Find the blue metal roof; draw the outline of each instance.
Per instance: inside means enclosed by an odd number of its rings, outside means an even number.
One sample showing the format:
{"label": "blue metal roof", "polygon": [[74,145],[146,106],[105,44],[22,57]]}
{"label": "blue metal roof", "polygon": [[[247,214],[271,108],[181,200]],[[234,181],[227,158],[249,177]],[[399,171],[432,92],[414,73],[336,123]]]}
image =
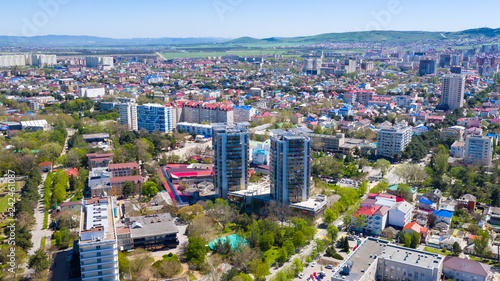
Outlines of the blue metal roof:
{"label": "blue metal roof", "polygon": [[427,204],[432,205],[432,201],[429,200],[424,198],[422,198],[418,201],[421,203],[423,203]]}
{"label": "blue metal roof", "polygon": [[433,214],[437,216],[449,218],[452,218],[453,214],[451,212],[443,210],[436,210],[432,212],[434,213]]}

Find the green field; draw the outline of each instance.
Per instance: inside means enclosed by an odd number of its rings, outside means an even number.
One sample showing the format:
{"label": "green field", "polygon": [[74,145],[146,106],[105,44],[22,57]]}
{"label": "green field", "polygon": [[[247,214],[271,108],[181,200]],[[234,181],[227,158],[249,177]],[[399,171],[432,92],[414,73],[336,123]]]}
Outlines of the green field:
{"label": "green field", "polygon": [[226,55],[251,56],[266,55],[278,54],[276,55],[282,55],[289,50],[269,49],[261,49],[263,50],[255,49],[250,49],[246,50],[241,48],[240,50],[236,50],[206,51],[195,50],[191,51],[188,50],[184,51],[174,51],[164,52],[160,54],[166,59],[183,58],[193,58],[216,57],[220,57]]}

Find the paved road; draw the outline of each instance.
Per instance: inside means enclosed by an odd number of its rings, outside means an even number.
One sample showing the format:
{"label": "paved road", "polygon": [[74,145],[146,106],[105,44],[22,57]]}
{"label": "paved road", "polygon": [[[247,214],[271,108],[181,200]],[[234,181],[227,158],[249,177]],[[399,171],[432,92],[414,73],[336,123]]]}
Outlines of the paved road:
{"label": "paved road", "polygon": [[162,256],[170,253],[175,254],[179,256],[181,254],[185,244],[187,245],[188,241],[188,237],[185,234],[187,226],[188,225],[178,225],[177,228],[179,232],[178,234],[179,244],[175,249],[164,250],[156,251],[151,251],[151,255],[154,257],[162,257]]}
{"label": "paved road", "polygon": [[[35,251],[39,249],[41,245],[41,241],[42,237],[47,236],[47,241],[50,242],[50,238],[53,232],[47,229],[43,229],[44,212],[45,211],[43,202],[44,198],[44,184],[47,174],[48,173],[42,173],[42,179],[41,183],[38,188],[41,198],[38,203],[34,215],[36,224],[34,229],[31,231],[32,235],[32,240],[33,246],[28,252],[29,255],[32,255]],[[66,154],[68,147],[68,141],[70,137],[74,134],[75,130],[68,130],[68,134],[61,154],[62,155]],[[50,222],[50,212],[49,214],[49,218],[48,222]]]}
{"label": "paved road", "polygon": [[[34,215],[36,224],[33,230],[31,231],[32,235],[32,240],[33,246],[28,252],[29,255],[32,255],[36,250],[40,248],[41,242],[42,237],[47,236],[52,236],[52,231],[43,229],[44,211],[43,197],[44,189],[44,182],[48,173],[42,173],[42,184],[39,185],[39,191],[41,198],[38,203]],[[50,238],[47,239],[50,241]]]}

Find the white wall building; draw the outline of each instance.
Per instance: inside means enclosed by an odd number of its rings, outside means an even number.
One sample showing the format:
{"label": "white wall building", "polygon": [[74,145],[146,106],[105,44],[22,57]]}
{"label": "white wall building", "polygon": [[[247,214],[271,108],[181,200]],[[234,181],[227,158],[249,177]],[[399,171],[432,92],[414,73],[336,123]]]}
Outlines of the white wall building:
{"label": "white wall building", "polygon": [[78,96],[81,98],[87,97],[88,98],[93,98],[101,96],[101,97],[105,95],[105,89],[103,88],[79,88],[78,92]]}
{"label": "white wall building", "polygon": [[377,131],[377,156],[382,157],[388,157],[393,158],[396,154],[399,155],[403,151],[410,142],[412,137],[413,132],[411,126],[406,126],[401,124],[395,126]]}
{"label": "white wall building", "polygon": [[256,109],[250,106],[233,106],[233,121],[236,122],[248,122],[250,121],[252,116],[256,115]]}
{"label": "white wall building", "polygon": [[477,164],[485,166],[491,166],[493,147],[493,137],[483,136],[471,135],[466,138],[465,144],[464,161],[468,164]]}
{"label": "white wall building", "polygon": [[389,225],[394,226],[402,228],[407,224],[411,222],[412,216],[413,206],[409,203],[405,201],[404,201],[396,203],[389,211],[388,224]]}
{"label": "white wall building", "polygon": [[131,130],[137,131],[138,129],[137,114],[137,104],[135,103],[121,103],[119,106],[120,120],[120,124],[123,125],[127,125],[128,129]]}
{"label": "white wall building", "polygon": [[103,198],[95,198],[83,200],[84,211],[81,214],[81,226],[79,236],[79,252],[82,281],[98,281],[119,280],[118,255],[116,229],[113,214],[113,207],[115,204],[111,197]]}
{"label": "white wall building", "polygon": [[199,124],[195,123],[179,122],[181,123],[177,123],[176,128],[177,132],[181,132],[191,134],[202,135],[206,137],[212,137],[212,125],[208,124]]}
{"label": "white wall building", "polygon": [[465,142],[461,141],[455,141],[452,145],[450,149],[450,156],[457,158],[462,158],[464,157],[465,147]]}
{"label": "white wall building", "polygon": [[449,106],[449,111],[463,106],[465,89],[465,76],[458,74],[450,74],[445,76],[444,77],[442,83],[442,91],[441,104],[445,104]]}

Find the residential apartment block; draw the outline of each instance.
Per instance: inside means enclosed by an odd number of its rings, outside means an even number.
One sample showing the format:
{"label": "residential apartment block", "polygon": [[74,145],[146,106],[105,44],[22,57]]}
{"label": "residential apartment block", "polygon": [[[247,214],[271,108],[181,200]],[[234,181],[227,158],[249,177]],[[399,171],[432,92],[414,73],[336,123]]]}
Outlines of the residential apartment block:
{"label": "residential apartment block", "polygon": [[235,124],[213,124],[213,130],[212,147],[214,151],[214,156],[213,160],[214,166],[214,184],[219,196],[226,200],[229,192],[241,190],[245,190],[247,187],[249,176],[249,134],[247,129],[248,123],[237,123]]}
{"label": "residential apartment block", "polygon": [[465,89],[465,76],[460,74],[449,74],[443,77],[442,85],[441,104],[447,105],[450,111],[463,106]]}
{"label": "residential apartment block", "polygon": [[137,109],[137,104],[135,103],[120,103],[119,105],[120,123],[121,125],[125,125],[127,126],[129,130],[133,130],[136,131],[138,130]]}
{"label": "residential apartment block", "polygon": [[464,159],[465,163],[470,164],[476,164],[485,166],[489,166],[491,165],[493,149],[493,137],[483,136],[471,135],[466,138],[465,145]]}
{"label": "residential apartment block", "polygon": [[138,129],[145,129],[150,132],[158,132],[165,133],[172,132],[173,128],[173,112],[172,107],[167,107],[162,105],[156,104],[145,104],[143,105],[137,106],[137,119]]}
{"label": "residential apartment block", "polygon": [[377,157],[387,157],[392,158],[396,155],[400,155],[401,153],[406,147],[410,142],[413,134],[412,127],[401,124],[389,128],[380,129],[377,133]]}
{"label": "residential apartment block", "polygon": [[118,258],[117,237],[113,214],[113,210],[116,206],[111,197],[94,197],[94,198],[83,200],[83,212],[81,212],[79,240],[78,245],[82,281],[102,281],[119,280]]}
{"label": "residential apartment block", "polygon": [[290,129],[288,130],[271,130],[272,135],[271,138],[270,176],[271,184],[271,194],[274,200],[283,203],[295,203],[308,200],[310,195],[311,173],[311,142],[310,138],[306,132],[300,129]]}

